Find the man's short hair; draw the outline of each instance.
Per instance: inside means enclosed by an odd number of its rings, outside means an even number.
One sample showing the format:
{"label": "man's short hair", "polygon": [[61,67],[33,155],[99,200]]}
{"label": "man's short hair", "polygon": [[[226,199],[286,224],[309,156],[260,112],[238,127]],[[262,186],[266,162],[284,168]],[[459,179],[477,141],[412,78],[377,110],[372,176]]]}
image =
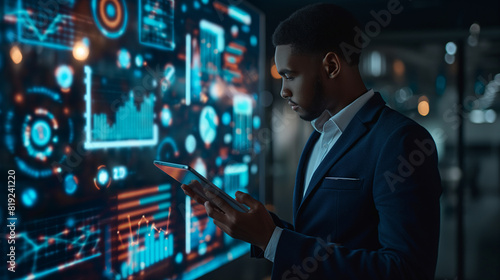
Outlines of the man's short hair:
{"label": "man's short hair", "polygon": [[[341,45],[351,48],[356,45],[354,39],[356,34],[355,27],[359,28],[360,24],[350,12],[339,6],[332,4],[324,3],[320,3],[306,6],[295,12],[279,24],[274,33],[272,39],[274,46],[290,44],[294,53],[318,53],[325,54],[331,51],[335,52],[338,56],[346,61],[351,65],[358,65],[361,51],[357,52],[342,50]],[[349,54],[349,58],[344,56]]]}

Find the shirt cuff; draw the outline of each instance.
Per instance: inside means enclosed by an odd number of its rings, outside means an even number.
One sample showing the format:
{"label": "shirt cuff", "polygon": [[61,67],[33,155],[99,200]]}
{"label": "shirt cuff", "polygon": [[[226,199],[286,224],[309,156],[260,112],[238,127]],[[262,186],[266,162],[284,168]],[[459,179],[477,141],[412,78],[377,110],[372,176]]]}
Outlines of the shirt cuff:
{"label": "shirt cuff", "polygon": [[275,228],[271,237],[267,245],[264,253],[264,257],[269,260],[269,261],[274,262],[275,254],[276,254],[276,250],[280,237],[282,233],[283,229],[279,227],[275,227]]}

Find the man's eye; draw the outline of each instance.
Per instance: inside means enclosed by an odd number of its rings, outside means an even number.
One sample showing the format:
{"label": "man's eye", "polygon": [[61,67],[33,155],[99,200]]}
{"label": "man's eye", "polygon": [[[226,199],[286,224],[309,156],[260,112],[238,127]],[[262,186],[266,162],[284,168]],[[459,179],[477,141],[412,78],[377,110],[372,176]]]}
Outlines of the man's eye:
{"label": "man's eye", "polygon": [[294,77],[286,76],[284,76],[285,79],[290,81],[294,79]]}

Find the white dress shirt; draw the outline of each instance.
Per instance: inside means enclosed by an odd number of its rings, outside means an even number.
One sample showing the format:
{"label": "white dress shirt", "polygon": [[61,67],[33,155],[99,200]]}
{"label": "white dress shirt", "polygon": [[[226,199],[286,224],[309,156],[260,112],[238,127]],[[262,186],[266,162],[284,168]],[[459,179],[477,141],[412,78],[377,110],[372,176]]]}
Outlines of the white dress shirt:
{"label": "white dress shirt", "polygon": [[[303,189],[303,197],[306,193],[314,173],[327,154],[337,141],[350,122],[356,114],[367,102],[374,94],[374,90],[370,89],[336,114],[332,116],[330,112],[326,110],[316,119],[311,122],[312,127],[321,134],[319,138],[316,142],[310,155],[306,170],[305,179]],[[266,247],[264,254],[265,258],[273,262],[274,260],[277,245],[282,232],[282,228],[276,227]]]}

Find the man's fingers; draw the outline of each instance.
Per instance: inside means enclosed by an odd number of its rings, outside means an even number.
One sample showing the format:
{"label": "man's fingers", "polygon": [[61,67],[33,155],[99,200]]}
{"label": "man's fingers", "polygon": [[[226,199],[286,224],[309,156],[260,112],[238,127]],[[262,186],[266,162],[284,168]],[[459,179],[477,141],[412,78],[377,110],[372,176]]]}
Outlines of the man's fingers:
{"label": "man's fingers", "polygon": [[192,190],[191,185],[193,183],[189,183],[191,184],[189,185],[182,184],[181,187],[185,194],[189,196],[194,199],[197,203],[202,204],[204,204],[206,200],[207,199],[205,199],[197,194]]}
{"label": "man's fingers", "polygon": [[244,192],[237,191],[235,195],[236,195],[236,200],[239,202],[248,206],[252,209],[254,209],[258,207],[261,203],[257,200],[252,197],[247,193],[242,193]]}
{"label": "man's fingers", "polygon": [[210,191],[205,189],[205,193],[208,199],[213,203],[219,208],[226,213],[231,213],[229,212],[235,211],[233,208],[222,199]]}
{"label": "man's fingers", "polygon": [[226,217],[224,213],[220,210],[214,205],[209,201],[206,201],[204,204],[208,216],[214,219],[214,221],[217,220],[225,221],[226,219]]}

